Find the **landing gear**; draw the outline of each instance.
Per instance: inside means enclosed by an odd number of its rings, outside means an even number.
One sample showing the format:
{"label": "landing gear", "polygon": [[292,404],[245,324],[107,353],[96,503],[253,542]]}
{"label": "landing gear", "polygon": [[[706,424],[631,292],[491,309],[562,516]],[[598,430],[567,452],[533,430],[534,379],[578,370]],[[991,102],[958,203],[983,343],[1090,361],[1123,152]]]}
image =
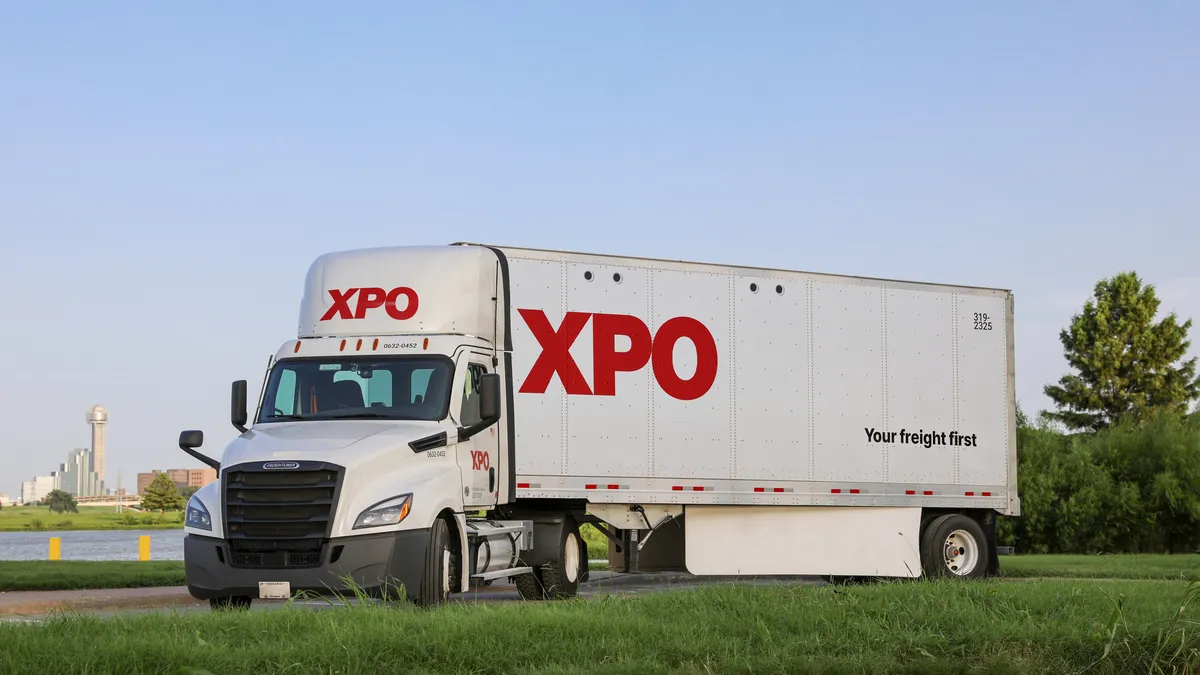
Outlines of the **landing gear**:
{"label": "landing gear", "polygon": [[979,578],[986,575],[991,553],[990,543],[981,526],[973,519],[963,514],[947,514],[935,518],[927,524],[921,538],[921,559],[925,576],[933,578]]}

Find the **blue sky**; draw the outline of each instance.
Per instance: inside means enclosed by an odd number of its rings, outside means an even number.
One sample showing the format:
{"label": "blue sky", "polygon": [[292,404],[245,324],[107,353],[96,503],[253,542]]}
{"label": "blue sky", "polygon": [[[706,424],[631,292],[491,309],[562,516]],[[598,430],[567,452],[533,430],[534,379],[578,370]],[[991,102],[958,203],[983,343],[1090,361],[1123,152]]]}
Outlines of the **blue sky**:
{"label": "blue sky", "polygon": [[0,5],[0,277],[5,297],[0,346],[0,492],[19,493],[19,482],[49,471],[89,440],[83,415],[96,402],[110,409],[108,485],[135,486],[135,472],[196,464],[174,445],[180,428],[203,428],[214,452],[236,433],[228,423],[228,381],[246,377],[255,392],[268,355],[294,333],[304,274],[313,257],[331,249],[467,240],[1007,287],[1017,294],[1018,395],[1029,413],[1048,404],[1040,388],[1065,372],[1057,333],[1101,277],[1132,268],[1159,287],[1167,308],[1200,319],[1198,184],[1200,177],[1200,5],[1191,2],[962,4],[864,2],[356,3],[353,11],[319,3],[11,2]]}

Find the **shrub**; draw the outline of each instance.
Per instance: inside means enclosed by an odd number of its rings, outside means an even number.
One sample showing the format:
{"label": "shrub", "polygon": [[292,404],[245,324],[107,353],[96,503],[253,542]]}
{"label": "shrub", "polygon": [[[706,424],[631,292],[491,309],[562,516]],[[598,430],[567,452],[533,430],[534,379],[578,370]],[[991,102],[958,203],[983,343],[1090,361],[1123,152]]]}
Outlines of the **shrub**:
{"label": "shrub", "polygon": [[1200,418],[1159,412],[1143,422],[1123,423],[1101,432],[1066,435],[1044,424],[1036,427],[1024,423],[1018,430],[1018,485],[1022,503],[1022,517],[1002,520],[998,535],[1002,544],[1015,546],[1019,552],[1050,553],[1192,552],[1200,545]]}

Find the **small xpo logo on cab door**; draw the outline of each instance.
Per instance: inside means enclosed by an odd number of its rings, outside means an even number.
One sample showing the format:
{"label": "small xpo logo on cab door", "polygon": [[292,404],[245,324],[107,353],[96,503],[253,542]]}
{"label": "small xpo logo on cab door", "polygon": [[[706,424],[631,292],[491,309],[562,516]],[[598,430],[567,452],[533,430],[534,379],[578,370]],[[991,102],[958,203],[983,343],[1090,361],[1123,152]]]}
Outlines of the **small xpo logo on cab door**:
{"label": "small xpo logo on cab door", "polygon": [[[399,287],[386,291],[380,287],[367,288],[333,289],[328,291],[333,301],[332,305],[321,318],[320,321],[330,321],[335,315],[341,319],[364,319],[370,310],[382,307],[390,317],[396,320],[406,320],[414,316],[418,307],[418,295],[412,288]],[[401,296],[405,296],[405,304],[402,310],[396,305]],[[357,301],[352,312],[350,303],[356,294]]]}
{"label": "small xpo logo on cab door", "polygon": [[[544,393],[553,377],[557,374],[567,394],[613,396],[616,392],[616,372],[636,372],[650,363],[656,381],[665,393],[679,400],[694,400],[706,394],[714,383],[718,368],[718,352],[714,338],[703,323],[690,317],[675,317],[665,322],[653,336],[642,319],[630,315],[575,312],[568,312],[556,331],[543,311],[535,309],[519,309],[520,313],[542,350],[520,389],[521,393]],[[592,324],[593,338],[593,386],[589,385],[569,351],[590,319]],[[694,344],[697,356],[696,372],[687,380],[678,376],[674,361],[674,345],[685,337]],[[616,338],[619,334],[630,339],[630,349],[622,352],[616,351]]]}

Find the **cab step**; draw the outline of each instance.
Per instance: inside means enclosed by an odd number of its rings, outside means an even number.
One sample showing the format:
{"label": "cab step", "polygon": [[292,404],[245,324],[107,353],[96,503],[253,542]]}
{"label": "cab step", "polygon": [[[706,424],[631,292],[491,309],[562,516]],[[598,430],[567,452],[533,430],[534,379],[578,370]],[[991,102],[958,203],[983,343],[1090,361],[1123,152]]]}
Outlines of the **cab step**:
{"label": "cab step", "polygon": [[486,581],[502,578],[516,576],[533,572],[533,568],[528,566],[523,566],[506,569],[497,570],[471,575],[471,580]]}

